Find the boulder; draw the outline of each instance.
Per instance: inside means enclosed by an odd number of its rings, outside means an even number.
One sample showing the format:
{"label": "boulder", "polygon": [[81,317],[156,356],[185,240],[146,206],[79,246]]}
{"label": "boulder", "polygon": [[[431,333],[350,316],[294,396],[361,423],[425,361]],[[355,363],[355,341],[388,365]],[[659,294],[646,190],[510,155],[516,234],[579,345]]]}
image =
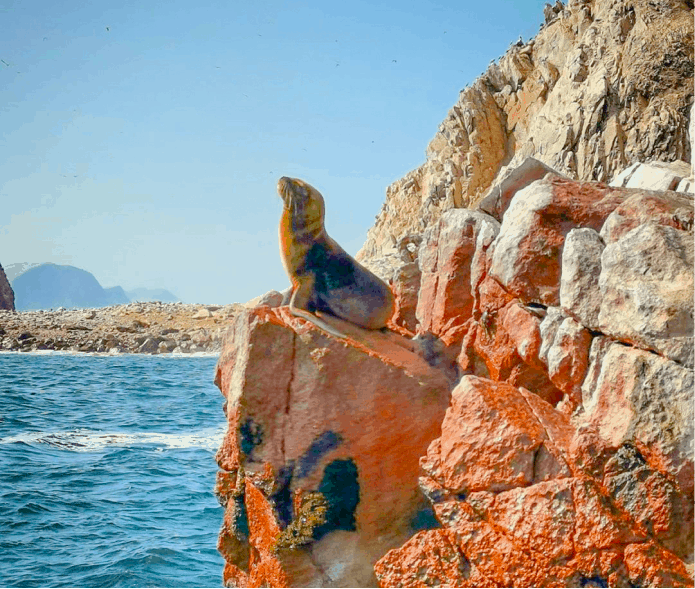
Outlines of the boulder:
{"label": "boulder", "polygon": [[693,263],[693,234],[650,222],[638,226],[613,243],[608,243],[602,253],[599,286],[601,293],[601,305],[599,315],[599,327],[602,332],[618,339],[658,353],[688,366],[693,367]]}
{"label": "boulder", "polygon": [[478,205],[478,209],[501,222],[513,196],[520,190],[537,180],[541,179],[550,173],[556,175],[563,176],[556,171],[534,157],[527,157],[519,166],[509,166],[497,176],[491,188]]}
{"label": "boulder", "polygon": [[417,330],[417,318],[416,313],[421,280],[421,272],[418,259],[419,249],[422,242],[422,235],[411,234],[404,237],[397,243],[398,256],[399,262],[394,265],[394,269],[388,281],[394,294],[396,305],[396,309],[391,321],[394,325],[404,329],[413,335]]}
{"label": "boulder", "polygon": [[[497,233],[499,225],[493,218],[485,214],[462,209],[449,211],[425,233],[419,253],[419,263],[421,271],[421,285],[419,293],[416,313],[421,333],[428,332],[441,336],[451,329],[459,327],[472,315],[474,303],[475,280],[480,279],[476,275],[476,252],[484,251]],[[483,241],[479,244],[480,237]]]}
{"label": "boulder", "polygon": [[654,162],[633,164],[620,173],[610,182],[610,186],[616,187],[635,188],[656,191],[676,190],[681,180],[691,175],[691,165],[683,161],[669,162],[658,162]]}
{"label": "boulder", "polygon": [[478,572],[472,571],[468,561],[460,549],[452,533],[448,530],[438,529],[419,532],[400,548],[391,551],[376,563],[375,572],[381,587],[489,587],[494,584]]}
{"label": "boulder", "polygon": [[566,236],[562,253],[560,291],[560,304],[565,312],[573,316],[584,326],[594,330],[598,329],[598,316],[600,311],[601,295],[599,284],[599,279],[601,271],[601,257],[604,247],[604,243],[600,236],[595,230],[588,228],[572,229]]}
{"label": "boulder", "polygon": [[639,225],[649,222],[671,227],[684,231],[692,231],[694,216],[693,198],[686,195],[670,192],[655,192],[635,191],[628,196],[608,217],[600,231],[601,238],[606,244],[614,242]]}
{"label": "boulder", "polygon": [[549,313],[541,324],[540,329],[542,340],[540,358],[546,363],[550,380],[562,391],[567,395],[572,409],[581,404],[581,386],[584,380],[588,367],[589,354],[592,337],[589,331],[571,317],[566,317],[560,313]]}
{"label": "boulder", "polygon": [[686,193],[691,194],[695,194],[695,181],[692,176],[688,178],[683,178],[679,183],[675,189],[676,192]]}
{"label": "boulder", "polygon": [[[511,385],[469,375],[463,377],[452,393],[451,404],[442,423],[441,436],[431,444],[421,465],[429,477],[453,494],[465,494],[478,491],[499,492],[521,486],[527,486],[535,481],[570,475],[565,458],[557,448],[550,433],[534,414],[535,399],[529,404],[528,395],[538,398],[530,393],[524,394]],[[469,432],[465,437],[460,435],[461,431]]]}
{"label": "boulder", "polygon": [[149,337],[145,337],[141,344],[139,346],[137,351],[140,353],[144,353],[153,354],[160,353],[160,344],[164,342],[164,338],[157,336],[151,336]]}
{"label": "boulder", "polygon": [[271,307],[277,307],[283,304],[283,294],[275,290],[271,290],[262,295],[256,297],[245,303],[245,307],[252,308],[263,305]]}
{"label": "boulder", "polygon": [[[693,586],[686,563],[692,552],[692,525],[681,525],[682,521],[692,522],[692,496],[624,437],[606,443],[590,422],[576,423],[527,390],[473,376],[464,376],[452,393],[452,401],[444,419],[441,436],[431,444],[422,464],[425,473],[420,486],[431,501],[442,529],[420,532],[400,548],[389,552],[374,566],[382,586],[633,586]],[[606,404],[602,410],[618,416],[624,407]]]}
{"label": "boulder", "polygon": [[693,371],[655,354],[609,342],[605,340],[592,348],[590,372],[582,388],[583,404],[582,422],[591,424],[609,445],[616,447],[627,442],[636,444],[653,467],[663,472],[676,481],[684,493],[693,494],[693,454],[695,450],[693,438]]}
{"label": "boulder", "polygon": [[323,314],[323,319],[350,337],[341,341],[290,315],[287,307],[259,307],[241,312],[230,331],[216,369],[216,382],[225,396],[228,431],[217,456],[221,471],[217,490],[226,508],[225,522],[220,537],[220,548],[226,559],[225,583],[301,586],[369,586],[375,584],[373,564],[390,549],[401,545],[426,522],[431,511],[418,489],[419,458],[439,432],[449,398],[449,386],[445,377],[416,354],[410,341],[396,334],[368,331]]}
{"label": "boulder", "polygon": [[537,181],[516,193],[506,213],[497,238],[493,245],[490,273],[507,291],[525,301],[557,306],[559,302],[562,251],[565,237],[573,228],[589,228],[599,231],[608,215],[631,193],[618,189],[611,189],[602,184],[576,183],[557,177],[548,177]]}

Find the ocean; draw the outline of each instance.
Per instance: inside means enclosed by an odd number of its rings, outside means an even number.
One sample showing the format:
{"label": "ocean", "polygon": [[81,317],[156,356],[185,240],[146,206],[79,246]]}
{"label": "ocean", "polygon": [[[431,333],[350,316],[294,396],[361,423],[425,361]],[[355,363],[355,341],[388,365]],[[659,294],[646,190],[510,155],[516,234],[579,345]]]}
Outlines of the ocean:
{"label": "ocean", "polygon": [[223,561],[215,548],[223,512],[213,493],[216,468],[214,456],[224,434],[223,398],[212,382],[216,357],[116,356],[0,353],[0,587],[220,587]]}

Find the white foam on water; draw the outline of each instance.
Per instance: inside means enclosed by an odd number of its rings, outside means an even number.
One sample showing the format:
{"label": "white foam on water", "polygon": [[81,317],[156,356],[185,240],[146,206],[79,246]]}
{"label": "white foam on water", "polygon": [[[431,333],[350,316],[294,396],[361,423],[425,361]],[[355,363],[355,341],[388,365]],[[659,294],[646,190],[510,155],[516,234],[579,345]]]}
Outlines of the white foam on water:
{"label": "white foam on water", "polygon": [[212,451],[216,451],[219,447],[225,434],[225,425],[212,428],[208,428],[188,433],[177,434],[157,433],[112,433],[96,432],[84,429],[64,432],[30,432],[12,437],[0,438],[0,445],[23,443],[31,445],[38,444],[43,444],[73,452],[87,452],[98,451],[108,447],[126,447],[146,445],[154,445],[158,450],[171,449],[200,448]]}

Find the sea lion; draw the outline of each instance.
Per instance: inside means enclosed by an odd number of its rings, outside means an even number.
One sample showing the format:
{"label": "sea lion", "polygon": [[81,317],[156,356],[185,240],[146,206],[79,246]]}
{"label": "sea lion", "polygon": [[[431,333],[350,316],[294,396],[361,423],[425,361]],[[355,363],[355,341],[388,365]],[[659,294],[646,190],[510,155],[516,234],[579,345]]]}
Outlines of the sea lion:
{"label": "sea lion", "polygon": [[324,226],[325,208],[324,200],[320,192],[304,181],[283,176],[278,182],[277,188],[284,204],[279,230],[280,246],[283,264],[292,284],[292,291],[289,307],[292,314],[307,320],[328,333],[342,338],[347,337],[325,323],[314,313],[325,312],[364,328],[376,330],[384,327],[395,311],[395,299],[388,285],[365,268],[346,252],[327,234]]}

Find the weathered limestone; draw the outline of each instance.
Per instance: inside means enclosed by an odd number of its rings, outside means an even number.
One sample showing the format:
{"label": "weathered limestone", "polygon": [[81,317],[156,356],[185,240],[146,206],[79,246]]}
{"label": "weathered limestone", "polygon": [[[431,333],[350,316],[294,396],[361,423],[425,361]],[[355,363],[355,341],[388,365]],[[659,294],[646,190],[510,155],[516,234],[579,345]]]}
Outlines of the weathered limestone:
{"label": "weathered limestone", "polygon": [[[644,585],[688,586],[693,582],[680,559],[693,543],[692,502],[687,499],[688,491],[667,478],[626,439],[607,447],[589,428],[576,428],[566,417],[528,391],[467,375],[452,393],[452,401],[442,425],[442,436],[432,443],[422,463],[426,474],[420,484],[428,493],[443,529],[420,533],[403,546],[385,555],[374,568],[383,586],[416,586],[426,578],[430,586],[446,583],[451,586],[576,587],[592,583],[609,586],[625,586],[638,581]],[[447,562],[463,563],[456,572],[427,554],[449,555]]]}
{"label": "weathered limestone", "polygon": [[616,447],[628,441],[635,443],[651,464],[673,477],[684,492],[693,494],[693,454],[695,450],[693,439],[693,371],[657,355],[622,345],[604,343],[603,349],[592,352],[592,377],[586,380],[582,391],[584,412],[580,419],[597,427],[599,433],[611,446]]}
{"label": "weathered limestone", "polygon": [[659,353],[688,366],[693,367],[693,237],[691,233],[648,222],[630,231],[617,241],[606,246],[601,257],[601,274],[599,280],[602,301],[599,316],[599,326],[601,331],[616,338]]}
{"label": "weathered limestone", "polygon": [[[456,387],[439,435],[422,460],[421,492],[431,501],[442,529],[421,532],[377,562],[374,569],[382,586],[452,585],[457,586],[580,586],[592,583],[608,586],[645,585],[692,586],[693,521],[693,372],[687,352],[692,331],[692,198],[675,193],[616,188],[547,177],[516,192],[499,228],[482,240],[480,231],[471,254],[472,238],[460,231],[445,241],[447,252],[467,251],[466,256],[447,255],[445,265],[426,264],[434,249],[421,251],[424,274],[417,308],[434,309],[436,283],[467,273],[441,308],[439,325],[457,326],[439,333],[442,342],[461,346],[458,363],[463,376]],[[450,211],[426,235],[441,235]]]}
{"label": "weathered limestone", "polygon": [[535,181],[541,179],[550,173],[557,175],[556,171],[533,157],[527,157],[518,167],[508,166],[496,177],[493,185],[484,198],[477,207],[482,211],[501,221],[515,193]]}
{"label": "weathered limestone", "polygon": [[692,200],[688,195],[576,182],[549,175],[515,192],[500,224],[481,212],[447,210],[423,237],[407,236],[380,262],[401,302],[392,329],[419,334],[413,341],[392,333],[372,332],[323,316],[350,337],[340,341],[289,315],[286,307],[259,306],[239,314],[218,366],[218,382],[227,399],[228,434],[219,454],[218,494],[227,509],[218,547],[226,559],[225,583],[238,585],[463,586],[692,586],[693,520],[693,436],[692,301],[693,281]]}
{"label": "weathered limestone", "polygon": [[641,163],[639,162],[631,165],[619,174],[610,182],[610,186],[618,187],[635,188],[657,191],[675,190],[683,179],[688,177],[691,172],[691,164],[681,161],[667,163],[659,162]]}
{"label": "weathered limestone", "polygon": [[601,238],[606,244],[615,242],[631,230],[642,224],[649,222],[671,227],[684,231],[691,231],[693,227],[693,200],[691,196],[670,192],[650,192],[640,190],[631,192],[625,200],[609,215],[600,231]]}
{"label": "weathered limestone", "polygon": [[525,301],[557,306],[559,302],[560,272],[564,239],[571,229],[584,227],[599,230],[607,216],[624,200],[629,193],[619,189],[609,189],[603,185],[591,184],[579,184],[556,177],[548,177],[537,181],[516,193],[504,217],[491,259],[490,273],[506,290]]}
{"label": "weathered limestone", "polygon": [[[425,163],[388,188],[383,207],[358,257],[361,261],[380,256],[406,234],[421,233],[450,208],[473,207],[487,195],[496,201],[504,183],[505,169],[515,170],[530,157],[560,173],[577,180],[608,182],[633,164],[638,164],[632,181],[639,187],[664,188],[664,183],[654,183],[660,165],[691,161],[693,132],[688,133],[688,124],[692,125],[693,20],[692,5],[680,0],[664,0],[656,4],[647,0],[603,2],[598,0],[581,0],[550,8],[546,22],[534,39],[522,44],[512,44],[500,59],[491,63],[486,72],[462,92],[427,148]],[[687,191],[691,185],[672,185],[676,177],[692,179],[692,172],[678,169],[666,182],[667,188]],[[483,209],[500,220],[489,205]]]}
{"label": "weathered limestone", "polygon": [[599,286],[599,279],[601,271],[601,257],[604,247],[602,239],[595,230],[587,228],[572,229],[566,237],[562,254],[562,267],[560,289],[560,304],[564,311],[577,318],[581,324],[593,330],[597,330],[601,301],[601,292]]}
{"label": "weathered limestone", "polygon": [[692,580],[682,560],[692,549],[692,526],[681,526],[681,520],[692,521],[692,506],[686,494],[646,461],[636,446],[624,441],[608,448],[584,426],[578,430],[568,418],[526,390],[467,375],[455,390],[443,424],[441,437],[431,444],[423,464],[426,475],[421,482],[444,529],[419,533],[403,546],[386,554],[374,567],[382,586],[444,585],[466,587],[499,586],[582,586],[591,583],[614,587],[639,583],[643,586],[692,586]]}

